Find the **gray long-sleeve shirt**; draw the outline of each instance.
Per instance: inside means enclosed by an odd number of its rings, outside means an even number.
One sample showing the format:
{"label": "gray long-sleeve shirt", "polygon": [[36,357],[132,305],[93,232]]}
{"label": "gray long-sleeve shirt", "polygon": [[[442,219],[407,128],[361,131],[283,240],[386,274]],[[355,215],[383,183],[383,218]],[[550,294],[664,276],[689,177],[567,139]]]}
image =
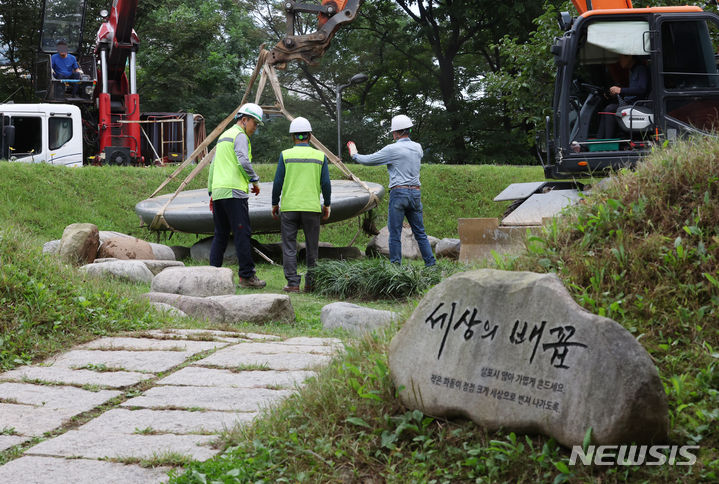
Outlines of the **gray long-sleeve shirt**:
{"label": "gray long-sleeve shirt", "polygon": [[421,145],[407,138],[400,138],[394,143],[386,146],[380,150],[372,154],[366,155],[357,154],[352,158],[360,164],[369,165],[386,165],[389,173],[389,188],[401,185],[420,185],[420,162],[423,155],[423,151]]}

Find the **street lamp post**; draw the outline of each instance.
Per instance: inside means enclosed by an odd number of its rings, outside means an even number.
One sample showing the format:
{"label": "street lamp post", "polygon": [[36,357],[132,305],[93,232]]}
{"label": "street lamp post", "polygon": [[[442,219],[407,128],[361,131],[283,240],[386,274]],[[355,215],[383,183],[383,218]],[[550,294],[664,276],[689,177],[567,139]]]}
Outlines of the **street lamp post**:
{"label": "street lamp post", "polygon": [[336,104],[337,126],[337,144],[338,148],[337,153],[338,158],[341,160],[341,94],[344,89],[350,86],[364,82],[369,78],[365,73],[358,73],[352,77],[348,83],[337,86],[336,91]]}

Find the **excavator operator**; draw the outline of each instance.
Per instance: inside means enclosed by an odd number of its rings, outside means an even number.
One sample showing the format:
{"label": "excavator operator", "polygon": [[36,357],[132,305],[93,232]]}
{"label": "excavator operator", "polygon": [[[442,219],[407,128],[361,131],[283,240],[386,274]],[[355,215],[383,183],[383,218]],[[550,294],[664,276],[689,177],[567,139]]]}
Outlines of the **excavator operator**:
{"label": "excavator operator", "polygon": [[[637,60],[635,56],[631,55],[619,54],[619,67],[629,72],[629,85],[625,87],[614,85],[609,88],[609,95],[612,97],[621,97],[625,104],[631,104],[645,96],[648,92],[649,88],[649,71],[647,66]],[[620,104],[619,101],[613,102],[606,105],[600,118],[599,130],[597,136],[598,139],[613,139],[615,135],[617,124],[615,114]]]}

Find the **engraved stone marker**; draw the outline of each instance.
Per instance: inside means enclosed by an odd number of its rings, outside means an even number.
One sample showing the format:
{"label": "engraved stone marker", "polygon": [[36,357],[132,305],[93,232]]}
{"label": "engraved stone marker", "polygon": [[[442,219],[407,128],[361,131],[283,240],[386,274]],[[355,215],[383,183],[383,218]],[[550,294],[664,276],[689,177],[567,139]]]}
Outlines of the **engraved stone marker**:
{"label": "engraved stone marker", "polygon": [[588,428],[593,427],[592,441],[597,444],[644,443],[666,441],[668,429],[668,410],[666,398],[657,370],[648,354],[629,332],[612,320],[589,313],[574,302],[556,275],[483,269],[454,275],[429,291],[391,343],[389,360],[392,377],[404,405],[435,416],[465,416],[491,430],[502,428],[508,430],[549,435],[565,446],[580,445]]}

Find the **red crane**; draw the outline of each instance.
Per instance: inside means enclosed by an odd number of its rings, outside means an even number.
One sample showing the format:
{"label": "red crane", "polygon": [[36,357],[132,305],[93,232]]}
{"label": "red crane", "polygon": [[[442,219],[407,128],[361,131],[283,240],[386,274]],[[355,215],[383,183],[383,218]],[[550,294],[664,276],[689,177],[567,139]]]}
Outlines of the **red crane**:
{"label": "red crane", "polygon": [[[134,25],[138,0],[114,0],[109,16],[105,15],[106,20],[101,26],[96,36],[95,54],[99,63],[97,88],[95,92],[97,97],[99,150],[100,156],[104,156],[106,162],[113,164],[144,164],[140,148],[141,144],[140,113],[139,97],[137,93],[136,70],[136,56],[139,45],[139,39],[133,27]],[[125,72],[129,60],[129,79]]]}

